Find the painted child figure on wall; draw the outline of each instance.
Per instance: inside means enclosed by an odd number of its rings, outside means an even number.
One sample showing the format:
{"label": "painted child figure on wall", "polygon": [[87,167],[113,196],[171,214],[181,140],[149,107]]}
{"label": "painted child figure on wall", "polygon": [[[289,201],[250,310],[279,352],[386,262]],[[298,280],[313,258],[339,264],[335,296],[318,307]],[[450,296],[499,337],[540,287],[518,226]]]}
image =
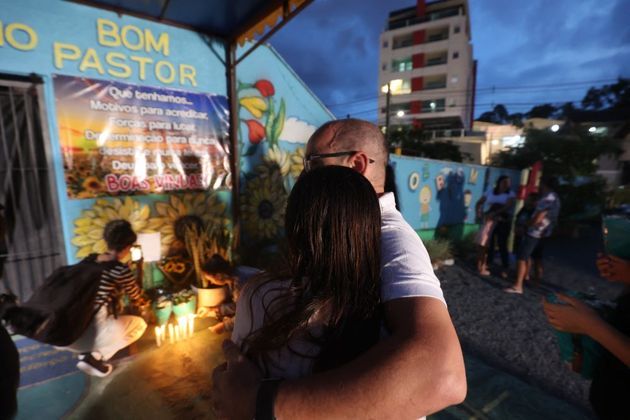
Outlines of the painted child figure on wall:
{"label": "painted child figure on wall", "polygon": [[474,220],[474,214],[473,217],[469,217],[469,213],[472,212],[474,213],[474,209],[472,209],[470,205],[472,201],[472,194],[471,190],[468,189],[464,191],[464,204],[465,210],[464,221],[467,222],[471,220],[475,221]]}
{"label": "painted child figure on wall", "polygon": [[432,197],[432,193],[431,189],[428,185],[424,185],[421,189],[419,195],[420,208],[421,220],[421,228],[425,229],[429,228],[429,223],[430,213],[431,209],[430,204]]}

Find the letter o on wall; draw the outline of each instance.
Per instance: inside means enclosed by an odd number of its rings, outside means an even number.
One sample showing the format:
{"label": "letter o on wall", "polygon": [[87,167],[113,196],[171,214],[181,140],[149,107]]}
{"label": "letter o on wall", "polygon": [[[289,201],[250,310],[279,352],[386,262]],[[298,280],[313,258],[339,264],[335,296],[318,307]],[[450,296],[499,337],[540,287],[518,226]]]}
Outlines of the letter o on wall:
{"label": "letter o on wall", "polygon": [[[163,83],[168,84],[173,83],[176,77],[176,71],[174,67],[170,62],[164,61],[158,61],[155,67],[155,73],[158,80]],[[168,75],[166,76],[164,75],[162,69],[166,68]]]}
{"label": "letter o on wall", "polygon": [[408,185],[411,191],[415,191],[419,187],[420,181],[420,176],[418,172],[414,172],[409,176]]}
{"label": "letter o on wall", "polygon": [[[12,23],[7,25],[5,31],[5,36],[8,44],[17,49],[22,51],[26,51],[33,50],[37,46],[38,42],[38,37],[36,32],[30,27],[24,24],[20,23]],[[22,42],[16,38],[16,32],[22,32],[26,38],[26,42]]]}

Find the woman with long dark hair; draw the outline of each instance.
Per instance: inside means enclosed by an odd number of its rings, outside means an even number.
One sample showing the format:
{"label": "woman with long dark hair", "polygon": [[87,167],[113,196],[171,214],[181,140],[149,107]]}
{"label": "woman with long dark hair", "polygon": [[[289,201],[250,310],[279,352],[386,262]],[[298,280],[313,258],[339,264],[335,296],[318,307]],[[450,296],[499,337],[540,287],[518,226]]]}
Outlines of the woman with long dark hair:
{"label": "woman with long dark hair", "polygon": [[479,266],[480,274],[485,275],[489,275],[488,267],[493,262],[496,248],[498,246],[501,257],[502,269],[501,276],[507,279],[509,267],[509,260],[508,239],[511,231],[512,219],[512,214],[514,207],[515,199],[515,195],[511,188],[511,179],[506,175],[501,175],[497,180],[494,187],[487,190],[477,203],[477,213],[481,213],[484,205],[488,206],[489,210],[485,214],[485,218],[493,220],[493,227],[487,245],[487,257]]}
{"label": "woman with long dark hair", "polygon": [[328,166],[314,169],[302,175],[291,192],[287,206],[285,225],[289,248],[287,268],[285,272],[264,274],[248,282],[238,302],[235,327],[232,337],[250,359],[256,361],[266,377],[283,378],[294,378],[334,367],[353,359],[377,341],[380,327],[380,207],[373,186],[361,175],[348,167]]}

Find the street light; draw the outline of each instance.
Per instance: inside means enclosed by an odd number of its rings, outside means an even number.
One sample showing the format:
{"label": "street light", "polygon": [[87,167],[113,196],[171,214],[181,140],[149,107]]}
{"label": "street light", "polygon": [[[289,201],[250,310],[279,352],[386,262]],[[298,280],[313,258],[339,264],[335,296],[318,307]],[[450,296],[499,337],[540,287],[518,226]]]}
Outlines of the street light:
{"label": "street light", "polygon": [[550,129],[551,129],[552,132],[557,132],[559,130],[560,126],[557,124],[553,124],[555,125],[552,125]]}
{"label": "street light", "polygon": [[405,114],[406,113],[402,110],[398,110],[400,111],[397,111],[396,115],[398,116],[396,117],[402,118]]}
{"label": "street light", "polygon": [[597,128],[595,126],[591,126],[588,130],[591,134],[592,133],[596,132]]}

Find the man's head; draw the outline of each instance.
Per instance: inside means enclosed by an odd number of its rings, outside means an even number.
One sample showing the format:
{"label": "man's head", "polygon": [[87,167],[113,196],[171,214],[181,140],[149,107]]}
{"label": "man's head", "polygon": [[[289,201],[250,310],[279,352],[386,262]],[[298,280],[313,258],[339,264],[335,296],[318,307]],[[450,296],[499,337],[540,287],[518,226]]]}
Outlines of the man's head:
{"label": "man's head", "polygon": [[[385,138],[378,127],[366,121],[355,119],[344,119],[326,123],[316,130],[307,143],[305,155],[306,165],[305,169],[329,165],[338,165],[352,168],[366,177],[370,182],[377,193],[384,193],[386,167],[388,160],[388,149]],[[329,154],[338,154],[333,157]]]}
{"label": "man's head", "polygon": [[556,178],[551,176],[543,176],[540,182],[540,189],[541,193],[545,194],[552,191],[556,191],[558,183]]}

